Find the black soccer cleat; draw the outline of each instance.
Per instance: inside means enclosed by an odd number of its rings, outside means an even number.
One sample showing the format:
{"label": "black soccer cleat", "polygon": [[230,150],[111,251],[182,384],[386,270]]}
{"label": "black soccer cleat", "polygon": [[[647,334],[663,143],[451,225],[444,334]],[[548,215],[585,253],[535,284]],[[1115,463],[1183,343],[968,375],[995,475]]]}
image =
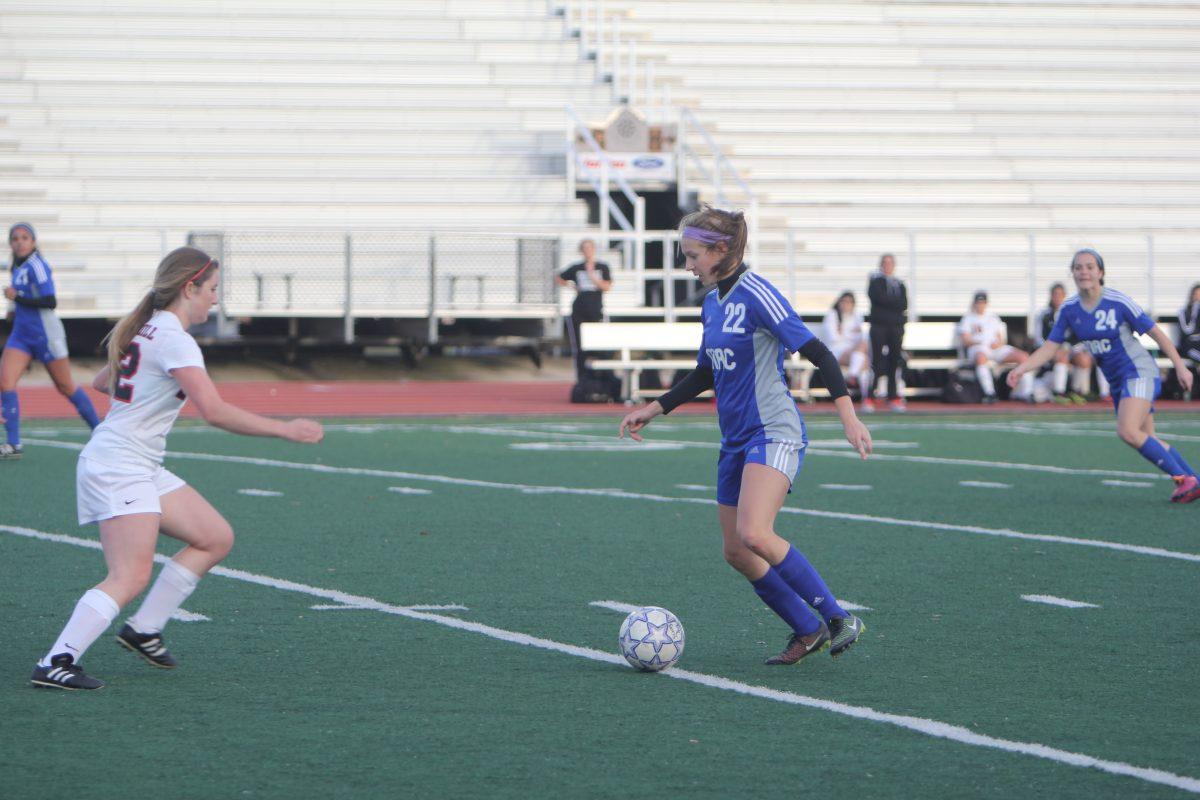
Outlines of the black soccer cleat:
{"label": "black soccer cleat", "polygon": [[165,669],[172,669],[177,666],[177,662],[164,645],[160,633],[142,634],[133,629],[127,622],[117,635],[116,640],[124,647],[140,656],[153,666]]}
{"label": "black soccer cleat", "polygon": [[808,635],[792,634],[785,649],[778,655],[767,659],[764,664],[771,665],[792,665],[797,663],[807,656],[820,651],[829,646],[830,640],[830,632],[828,627],[822,622],[818,630]]}
{"label": "black soccer cleat", "polygon": [[830,655],[835,658],[839,656],[855,643],[866,630],[865,624],[858,618],[853,616],[833,619],[829,623],[829,627],[831,638]]}
{"label": "black soccer cleat", "polygon": [[86,674],[81,667],[75,665],[72,656],[66,652],[52,657],[50,666],[35,665],[31,678],[31,683],[35,686],[48,687],[69,690],[77,690],[81,689],[90,690],[101,688],[106,684]]}

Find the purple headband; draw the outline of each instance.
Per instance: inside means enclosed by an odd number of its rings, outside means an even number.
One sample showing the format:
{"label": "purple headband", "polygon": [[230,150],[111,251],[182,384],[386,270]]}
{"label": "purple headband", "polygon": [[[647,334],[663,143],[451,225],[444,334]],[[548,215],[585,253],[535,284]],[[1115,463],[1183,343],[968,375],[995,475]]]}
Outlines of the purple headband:
{"label": "purple headband", "polygon": [[734,238],[730,235],[692,226],[686,226],[683,231],[682,236],[685,238],[689,238],[707,245],[711,246],[721,242],[727,242]]}

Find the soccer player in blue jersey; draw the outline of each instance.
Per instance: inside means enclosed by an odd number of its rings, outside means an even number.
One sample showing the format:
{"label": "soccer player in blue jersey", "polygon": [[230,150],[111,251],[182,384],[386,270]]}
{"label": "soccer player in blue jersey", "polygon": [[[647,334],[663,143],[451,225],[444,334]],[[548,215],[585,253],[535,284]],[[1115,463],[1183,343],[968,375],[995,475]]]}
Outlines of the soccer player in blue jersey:
{"label": "soccer player in blue jersey", "polygon": [[741,262],[748,236],[744,215],[706,207],[685,217],[681,224],[681,248],[688,270],[711,289],[702,306],[703,338],[695,370],[659,399],[627,414],[618,430],[641,442],[640,430],[654,418],[712,388],[716,396],[722,440],[718,464],[717,501],[726,561],[749,580],[758,596],[793,629],[785,650],[765,663],[792,664],[827,647],[836,658],[865,632],[863,622],[840,607],[831,591],[807,558],[774,531],[775,519],[802,464],[807,443],[805,424],[790,394],[783,370],[784,353],[799,351],[818,368],[839,413],[848,441],[865,459],[872,449],[870,433],[856,416],[837,359],[805,325],[781,293]]}
{"label": "soccer player in blue jersey", "polygon": [[20,458],[22,451],[19,428],[19,405],[16,386],[32,359],[36,358],[44,364],[59,392],[71,402],[88,425],[94,429],[99,423],[93,404],[82,387],[77,387],[71,375],[64,328],[54,311],[57,304],[51,269],[37,249],[35,231],[29,223],[19,222],[10,227],[9,242],[12,253],[11,268],[11,285],[4,289],[4,296],[15,304],[12,328],[0,358],[0,414],[4,419],[7,440],[0,444],[0,460]]}
{"label": "soccer player in blue jersey", "polygon": [[1156,437],[1153,419],[1153,403],[1161,389],[1161,378],[1155,361],[1134,334],[1148,334],[1172,362],[1181,385],[1188,392],[1192,386],[1192,375],[1167,334],[1129,297],[1104,285],[1105,267],[1099,252],[1084,248],[1074,255],[1070,269],[1079,293],[1062,303],[1057,320],[1046,341],[1030,358],[1009,373],[1008,382],[1012,387],[1025,372],[1034,372],[1053,358],[1069,335],[1085,344],[1110,384],[1112,402],[1116,410],[1118,436],[1151,463],[1174,479],[1176,487],[1171,497],[1172,502],[1189,503],[1200,497],[1200,483],[1195,472],[1179,452]]}

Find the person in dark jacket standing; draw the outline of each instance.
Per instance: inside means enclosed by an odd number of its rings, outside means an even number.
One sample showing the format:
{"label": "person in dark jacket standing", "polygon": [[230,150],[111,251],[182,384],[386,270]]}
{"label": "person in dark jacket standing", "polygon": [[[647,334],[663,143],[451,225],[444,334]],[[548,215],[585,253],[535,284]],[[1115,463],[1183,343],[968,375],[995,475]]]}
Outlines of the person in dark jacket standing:
{"label": "person in dark jacket standing", "polygon": [[902,412],[906,410],[905,401],[899,396],[898,383],[902,344],[908,304],[905,284],[894,276],[895,268],[895,258],[891,253],[881,256],[879,270],[871,275],[868,288],[868,296],[871,304],[870,315],[870,338],[872,350],[872,364],[875,377],[870,391],[864,392],[862,402],[863,412],[870,413],[875,410],[873,397],[880,378],[884,376],[888,377],[888,391],[889,405],[892,410]]}
{"label": "person in dark jacket standing", "polygon": [[594,240],[584,239],[578,244],[582,260],[567,267],[556,276],[556,283],[562,286],[573,285],[577,292],[572,308],[569,330],[575,362],[577,381],[581,381],[588,375],[579,335],[581,322],[601,322],[603,318],[602,294],[611,288],[612,282],[609,264],[595,261],[596,247]]}

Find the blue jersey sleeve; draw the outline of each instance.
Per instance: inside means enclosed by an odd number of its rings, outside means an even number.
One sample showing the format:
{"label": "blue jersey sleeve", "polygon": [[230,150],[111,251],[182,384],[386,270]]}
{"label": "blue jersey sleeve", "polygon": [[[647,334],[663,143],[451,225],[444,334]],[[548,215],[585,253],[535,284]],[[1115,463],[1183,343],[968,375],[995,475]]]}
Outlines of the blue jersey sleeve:
{"label": "blue jersey sleeve", "polygon": [[29,296],[33,298],[53,297],[56,293],[50,267],[36,252],[29,260],[30,273]]}
{"label": "blue jersey sleeve", "polygon": [[1124,320],[1128,323],[1133,330],[1140,334],[1144,334],[1154,327],[1155,323],[1153,319],[1132,300],[1118,302],[1119,312]]}
{"label": "blue jersey sleeve", "polygon": [[752,322],[758,327],[766,327],[789,352],[796,352],[815,337],[788,302],[770,283],[753,273],[747,273],[744,282],[753,299],[749,304],[748,312]]}

